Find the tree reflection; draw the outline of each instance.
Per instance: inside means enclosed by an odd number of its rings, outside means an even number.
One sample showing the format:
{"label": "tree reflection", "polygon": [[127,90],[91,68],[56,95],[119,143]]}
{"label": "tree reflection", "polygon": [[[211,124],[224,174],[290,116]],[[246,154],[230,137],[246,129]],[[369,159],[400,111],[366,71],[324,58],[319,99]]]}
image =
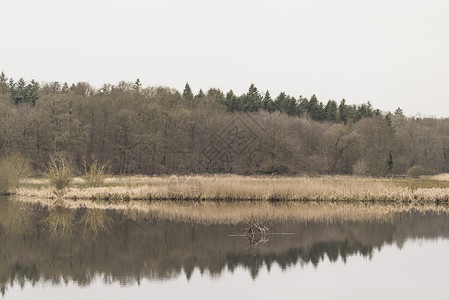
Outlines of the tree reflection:
{"label": "tree reflection", "polygon": [[91,232],[95,234],[103,230],[107,230],[112,220],[111,217],[108,216],[106,211],[102,209],[87,209],[80,219],[80,223],[84,230],[83,229],[84,234]]}
{"label": "tree reflection", "polygon": [[4,230],[12,234],[22,235],[28,232],[30,228],[33,224],[33,210],[26,206],[21,205],[17,203],[10,201],[0,201],[0,226],[4,228]]}
{"label": "tree reflection", "polygon": [[[449,219],[446,214],[408,212],[407,214],[398,214],[391,222],[373,221],[331,222],[268,222],[264,225],[272,232],[291,232],[295,235],[270,235],[269,240],[257,230],[253,232],[249,250],[247,238],[237,238],[230,236],[241,231],[245,224],[231,225],[207,225],[162,221],[148,216],[131,214],[126,211],[117,211],[81,208],[74,210],[60,203],[49,208],[25,206],[3,200],[0,204],[0,256],[2,260],[0,267],[0,289],[3,293],[8,285],[44,282],[61,284],[73,281],[80,285],[88,285],[99,275],[108,283],[118,282],[125,284],[138,282],[144,278],[162,280],[183,274],[189,279],[196,270],[209,273],[213,276],[221,274],[225,270],[232,271],[239,267],[245,268],[254,280],[265,267],[270,271],[276,265],[283,269],[306,264],[317,266],[324,260],[345,262],[352,254],[369,258],[386,244],[395,243],[400,246],[409,238],[449,238]],[[259,247],[264,239],[263,247]]]}
{"label": "tree reflection", "polygon": [[62,235],[72,231],[74,223],[74,210],[71,209],[58,202],[50,209],[47,217],[43,218],[42,222],[45,224],[49,231],[53,233],[53,234]]}

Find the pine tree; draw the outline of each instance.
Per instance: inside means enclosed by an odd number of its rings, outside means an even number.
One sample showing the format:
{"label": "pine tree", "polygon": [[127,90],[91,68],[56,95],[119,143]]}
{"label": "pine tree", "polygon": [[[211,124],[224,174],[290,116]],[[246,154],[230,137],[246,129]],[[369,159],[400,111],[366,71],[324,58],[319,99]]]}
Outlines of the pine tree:
{"label": "pine tree", "polygon": [[0,84],[7,84],[7,81],[8,79],[4,73],[5,72],[1,72],[0,77]]}
{"label": "pine tree", "polygon": [[357,109],[357,121],[363,118],[368,117],[373,117],[373,113],[372,104],[368,101],[366,104],[364,103],[358,106]]}
{"label": "pine tree", "polygon": [[35,105],[39,97],[39,92],[40,88],[39,83],[33,80],[31,80],[30,84],[27,85],[27,93],[26,102],[33,106]]}
{"label": "pine tree", "polygon": [[325,120],[331,122],[338,122],[338,115],[337,110],[338,112],[337,103],[337,102],[333,100],[329,100],[325,107]]}
{"label": "pine tree", "polygon": [[295,115],[297,114],[296,109],[296,101],[293,97],[286,95],[286,93],[285,92],[281,92],[277,98],[275,100],[275,104],[276,106],[280,111],[289,115]]}
{"label": "pine tree", "polygon": [[254,84],[251,84],[248,90],[248,93],[245,94],[240,97],[242,99],[240,100],[241,106],[241,110],[251,112],[255,112],[259,110],[262,106],[262,98]]}
{"label": "pine tree", "polygon": [[68,94],[69,88],[68,83],[66,82],[65,81],[62,87],[62,91],[61,89],[62,93],[66,94],[67,92]]}
{"label": "pine tree", "polygon": [[403,110],[399,107],[395,110],[394,114],[397,116],[399,116],[403,117],[404,115]]}
{"label": "pine tree", "polygon": [[309,101],[308,111],[310,116],[313,120],[320,121],[324,120],[324,110],[323,105],[322,103],[318,101],[317,97],[314,94]]}
{"label": "pine tree", "polygon": [[135,82],[133,86],[133,90],[138,91],[140,91],[142,87],[142,85],[140,79],[138,78]]}
{"label": "pine tree", "polygon": [[307,98],[304,98],[300,95],[298,99],[298,102],[296,108],[296,115],[300,116],[301,117],[308,115],[308,110],[309,102]]}
{"label": "pine tree", "polygon": [[339,117],[342,122],[346,125],[348,121],[348,108],[346,104],[346,100],[344,99],[343,98],[340,102],[339,108],[338,109],[339,113]]}
{"label": "pine tree", "polygon": [[15,86],[13,97],[13,101],[16,105],[21,103],[25,101],[26,97],[26,81],[22,78],[20,78]]}
{"label": "pine tree", "polygon": [[267,90],[264,97],[262,101],[262,108],[269,112],[274,112],[276,109],[276,105],[272,99],[270,94],[268,90]]}
{"label": "pine tree", "polygon": [[0,93],[4,94],[7,93],[8,89],[8,79],[4,73],[2,72],[1,71],[0,78]]}
{"label": "pine tree", "polygon": [[200,99],[204,97],[205,97],[205,95],[203,91],[202,90],[201,88],[196,96],[195,94],[195,98]]}
{"label": "pine tree", "polygon": [[188,83],[187,82],[183,91],[182,96],[185,100],[189,100],[189,101],[193,99],[194,96],[190,87]]}
{"label": "pine tree", "polygon": [[233,112],[239,110],[239,105],[237,96],[236,96],[232,90],[228,91],[224,100],[224,104],[228,112]]}

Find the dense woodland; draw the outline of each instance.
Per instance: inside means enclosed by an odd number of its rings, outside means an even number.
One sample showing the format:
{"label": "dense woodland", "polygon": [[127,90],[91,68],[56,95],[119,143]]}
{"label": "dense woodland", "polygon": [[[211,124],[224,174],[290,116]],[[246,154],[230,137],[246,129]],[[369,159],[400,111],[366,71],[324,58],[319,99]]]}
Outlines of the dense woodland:
{"label": "dense woodland", "polygon": [[63,155],[72,160],[75,170],[82,171],[83,162],[96,160],[109,166],[113,174],[165,174],[214,173],[263,174],[351,174],[381,176],[424,173],[449,172],[449,119],[405,117],[399,107],[394,113],[384,112],[373,108],[369,102],[359,105],[348,105],[345,100],[321,102],[314,95],[309,98],[300,96],[296,98],[283,93],[273,98],[269,92],[260,92],[254,85],[250,86],[247,93],[240,95],[212,88],[205,92],[201,90],[195,95],[187,83],[182,92],[166,87],[142,87],[139,80],[134,83],[122,82],[97,89],[86,83],[68,84],[55,82],[40,84],[34,81],[8,79],[2,72],[0,76],[0,156],[18,152],[29,158],[38,174],[53,155]]}

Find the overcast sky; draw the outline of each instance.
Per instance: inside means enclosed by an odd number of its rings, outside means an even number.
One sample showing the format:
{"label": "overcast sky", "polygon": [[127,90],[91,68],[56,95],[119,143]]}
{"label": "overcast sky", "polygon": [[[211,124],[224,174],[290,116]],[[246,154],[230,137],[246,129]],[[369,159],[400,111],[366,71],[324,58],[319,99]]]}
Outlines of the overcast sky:
{"label": "overcast sky", "polygon": [[282,90],[295,97],[316,95],[320,101],[347,99],[348,104],[371,101],[374,107],[392,111],[400,106],[409,117],[420,113],[425,116],[449,117],[449,1],[445,0],[312,0],[308,1],[222,0],[150,0],[146,1],[90,0],[65,1],[61,0],[2,0],[0,11],[0,68],[8,77],[31,79],[41,82],[58,81],[71,83],[85,80],[98,88],[104,83],[117,84],[120,80],[134,81],[139,77],[144,86],[164,85],[182,90],[187,81],[195,92],[213,87],[226,91],[232,89],[238,94],[245,93],[252,82],[261,91],[269,90],[274,97]]}

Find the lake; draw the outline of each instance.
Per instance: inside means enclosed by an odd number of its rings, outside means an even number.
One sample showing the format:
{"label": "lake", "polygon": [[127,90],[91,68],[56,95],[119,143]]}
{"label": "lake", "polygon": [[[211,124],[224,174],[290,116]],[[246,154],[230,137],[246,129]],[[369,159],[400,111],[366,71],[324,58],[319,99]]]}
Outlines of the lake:
{"label": "lake", "polygon": [[[199,211],[195,218],[176,217],[129,209],[71,209],[63,205],[49,207],[12,201],[5,197],[0,199],[0,286],[3,299],[92,299],[102,297],[106,299],[125,299],[144,298],[157,299],[330,299],[420,299],[424,298],[447,299],[446,274],[449,269],[449,216],[445,207],[404,209],[397,205],[358,205],[306,203],[296,205],[267,204],[268,215],[260,215],[260,207],[254,207],[254,216],[250,221],[211,217],[211,207],[207,207],[209,214],[202,219],[205,207],[194,204],[176,204],[178,212],[184,210]],[[239,211],[253,207],[248,203],[213,205],[215,215],[220,216],[229,213],[230,207]],[[248,236],[248,229],[256,223],[269,229],[266,233],[253,239]],[[338,212],[333,218],[326,214],[331,211]],[[275,213],[282,210],[283,218]]]}

